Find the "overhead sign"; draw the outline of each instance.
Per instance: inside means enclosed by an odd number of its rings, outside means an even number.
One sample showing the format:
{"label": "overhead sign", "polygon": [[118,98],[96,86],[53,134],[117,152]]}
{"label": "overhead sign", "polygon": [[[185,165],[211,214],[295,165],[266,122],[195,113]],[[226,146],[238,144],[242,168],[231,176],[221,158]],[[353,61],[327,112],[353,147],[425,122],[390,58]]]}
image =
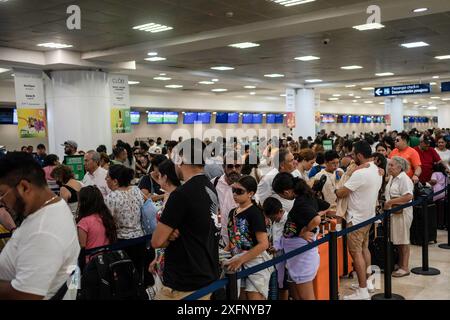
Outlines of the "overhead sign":
{"label": "overhead sign", "polygon": [[129,95],[129,91],[128,76],[114,74],[110,74],[109,77],[110,90],[111,104],[111,125],[113,133],[127,133],[131,132],[130,106]]}
{"label": "overhead sign", "polygon": [[450,82],[442,82],[441,85],[441,91],[444,92],[450,92]]}
{"label": "overhead sign", "polygon": [[390,96],[403,95],[407,95],[426,94],[431,92],[431,88],[429,83],[425,83],[427,84],[423,84],[403,85],[399,86],[383,87],[375,88],[374,92],[374,96],[377,97]]}
{"label": "overhead sign", "polygon": [[296,94],[295,89],[286,89],[286,111],[289,112],[295,112],[295,109],[296,105],[295,100]]}

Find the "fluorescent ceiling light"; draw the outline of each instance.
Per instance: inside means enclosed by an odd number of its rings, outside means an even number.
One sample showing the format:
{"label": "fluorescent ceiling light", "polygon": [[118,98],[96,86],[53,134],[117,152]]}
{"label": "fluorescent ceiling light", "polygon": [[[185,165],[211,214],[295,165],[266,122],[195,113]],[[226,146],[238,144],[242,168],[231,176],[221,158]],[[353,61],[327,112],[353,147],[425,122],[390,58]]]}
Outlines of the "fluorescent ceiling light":
{"label": "fluorescent ceiling light", "polygon": [[392,76],[395,74],[391,72],[386,72],[384,73],[376,73],[375,75],[380,77],[387,76]]}
{"label": "fluorescent ceiling light", "polygon": [[212,81],[201,81],[197,83],[201,84],[210,85],[216,83]]}
{"label": "fluorescent ceiling light", "polygon": [[320,79],[308,79],[306,80],[305,81],[305,82],[310,83],[318,83],[323,81]]}
{"label": "fluorescent ceiling light", "polygon": [[376,88],[372,87],[364,87],[360,89],[364,91],[374,90]]}
{"label": "fluorescent ceiling light", "polygon": [[161,77],[155,77],[152,79],[162,81],[168,81],[173,79],[169,77],[163,77],[159,76]]}
{"label": "fluorescent ceiling light", "polygon": [[432,106],[428,107],[428,110],[435,110],[439,109],[435,106]]}
{"label": "fluorescent ceiling light", "polygon": [[147,58],[143,60],[154,62],[159,61],[163,61],[167,59],[163,57],[150,57],[152,58]]}
{"label": "fluorescent ceiling light", "polygon": [[249,42],[242,42],[244,43],[240,43],[230,44],[229,47],[244,49],[249,48],[256,47],[260,46],[260,44]]}
{"label": "fluorescent ceiling light", "polygon": [[418,13],[428,11],[428,8],[418,8],[413,10],[414,13]]}
{"label": "fluorescent ceiling light", "polygon": [[156,33],[164,31],[172,30],[174,28],[167,26],[163,25],[154,23],[148,23],[146,24],[133,27],[133,29],[147,32]]}
{"label": "fluorescent ceiling light", "polygon": [[371,104],[374,102],[372,101],[364,101],[365,104]]}
{"label": "fluorescent ceiling light", "polygon": [[407,99],[403,99],[403,103],[406,104],[408,103],[408,100]]}
{"label": "fluorescent ceiling light", "polygon": [[356,85],[347,85],[344,87],[349,88],[356,87]]}
{"label": "fluorescent ceiling light", "polygon": [[223,71],[232,70],[236,69],[234,67],[222,66],[214,66],[216,67],[211,67],[212,70],[216,70]]}
{"label": "fluorescent ceiling light", "polygon": [[365,24],[361,25],[353,26],[353,28],[358,30],[361,31],[371,30],[376,29],[380,29],[385,27],[384,25],[377,23],[371,23],[369,24]]}
{"label": "fluorescent ceiling light", "polygon": [[435,79],[439,79],[441,77],[437,76],[433,76],[432,78]]}
{"label": "fluorescent ceiling light", "polygon": [[131,85],[139,84],[141,82],[137,81],[128,81],[128,84]]}
{"label": "fluorescent ceiling light", "polygon": [[303,61],[309,61],[318,60],[321,58],[314,56],[303,56],[301,57],[296,57],[293,59]]}
{"label": "fluorescent ceiling light", "polygon": [[336,101],[340,99],[338,98],[330,98],[327,100],[332,101]]}
{"label": "fluorescent ceiling light", "polygon": [[0,68],[0,73],[4,73],[5,72],[10,71],[10,69]]}
{"label": "fluorescent ceiling light", "polygon": [[15,76],[14,72],[12,75],[11,73],[11,77],[15,77]]}
{"label": "fluorescent ceiling light", "polygon": [[280,97],[286,97],[286,94],[280,94]]}
{"label": "fluorescent ceiling light", "polygon": [[420,103],[418,102],[414,102],[415,105],[416,103],[416,105]]}
{"label": "fluorescent ceiling light", "polygon": [[57,43],[49,42],[51,43],[43,43],[36,45],[42,47],[46,47],[56,49],[60,49],[72,47],[74,46],[72,45]]}
{"label": "fluorescent ceiling light", "polygon": [[310,3],[310,2],[314,2],[316,0],[270,0],[270,1],[284,6],[287,7],[303,4]]}
{"label": "fluorescent ceiling light", "polygon": [[438,83],[434,82],[431,82],[430,85],[436,85]]}
{"label": "fluorescent ceiling light", "polygon": [[400,45],[406,48],[415,48],[420,47],[429,46],[429,44],[425,42],[421,41],[419,42],[406,43]]}
{"label": "fluorescent ceiling light", "polygon": [[274,73],[276,74],[268,74],[264,75],[264,77],[275,78],[284,77],[284,75],[282,74],[278,74]]}
{"label": "fluorescent ceiling light", "polygon": [[166,76],[166,73],[161,73],[158,75],[162,76]]}
{"label": "fluorescent ceiling light", "polygon": [[340,94],[333,94],[333,97],[340,97],[342,95]]}
{"label": "fluorescent ceiling light", "polygon": [[228,89],[218,88],[217,89],[213,89],[210,91],[215,92],[224,92],[228,91]]}
{"label": "fluorescent ceiling light", "polygon": [[156,56],[159,54],[156,52],[150,52],[146,55],[151,56]]}
{"label": "fluorescent ceiling light", "polygon": [[255,89],[256,87],[257,86],[252,86],[248,85],[250,86],[244,86],[245,89]]}
{"label": "fluorescent ceiling light", "polygon": [[360,96],[355,96],[355,99],[360,99],[362,97]]}
{"label": "fluorescent ceiling light", "polygon": [[445,60],[450,59],[450,55],[444,55],[442,56],[436,56],[435,58],[439,60]]}
{"label": "fluorescent ceiling light", "polygon": [[351,65],[349,66],[342,66],[341,69],[346,70],[352,70],[361,69],[364,67],[356,65]]}
{"label": "fluorescent ceiling light", "polygon": [[385,102],[381,102],[378,104],[383,105],[385,104]]}
{"label": "fluorescent ceiling light", "polygon": [[353,103],[357,103],[359,101],[357,100],[352,100]]}
{"label": "fluorescent ceiling light", "polygon": [[442,101],[450,101],[450,98],[443,98]]}
{"label": "fluorescent ceiling light", "polygon": [[220,80],[218,79],[213,79],[210,81],[217,82]]}
{"label": "fluorescent ceiling light", "polygon": [[173,88],[174,89],[181,88],[184,86],[182,85],[177,85],[173,84],[175,85],[167,85],[164,87],[169,88]]}
{"label": "fluorescent ceiling light", "polygon": [[251,92],[248,94],[252,95],[256,95],[256,92]]}
{"label": "fluorescent ceiling light", "polygon": [[430,97],[430,99],[441,99],[441,97],[437,96],[432,96],[434,97]]}
{"label": "fluorescent ceiling light", "polygon": [[352,93],[348,94],[348,96],[353,97],[354,95],[355,94]]}

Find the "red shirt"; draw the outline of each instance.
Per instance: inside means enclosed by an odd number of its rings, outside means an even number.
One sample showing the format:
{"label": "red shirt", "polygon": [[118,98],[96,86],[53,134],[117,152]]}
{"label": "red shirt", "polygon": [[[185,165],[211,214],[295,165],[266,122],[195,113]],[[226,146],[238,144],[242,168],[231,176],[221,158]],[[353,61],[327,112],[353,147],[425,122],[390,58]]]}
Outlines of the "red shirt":
{"label": "red shirt", "polygon": [[429,182],[431,178],[433,171],[433,165],[441,160],[440,156],[438,154],[435,150],[435,149],[430,147],[429,146],[427,150],[422,150],[419,145],[414,148],[417,151],[420,157],[421,161],[421,165],[422,173],[419,178],[420,182],[423,183]]}

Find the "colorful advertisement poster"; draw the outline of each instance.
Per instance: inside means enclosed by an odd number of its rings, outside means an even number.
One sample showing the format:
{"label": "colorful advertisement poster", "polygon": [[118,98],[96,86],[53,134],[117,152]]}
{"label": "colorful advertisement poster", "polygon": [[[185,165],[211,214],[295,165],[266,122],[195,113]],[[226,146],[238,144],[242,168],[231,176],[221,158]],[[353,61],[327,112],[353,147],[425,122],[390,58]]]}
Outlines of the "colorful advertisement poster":
{"label": "colorful advertisement poster", "polygon": [[316,133],[320,131],[321,119],[321,113],[318,111],[316,111],[315,114],[315,131]]}
{"label": "colorful advertisement poster", "polygon": [[130,109],[112,109],[111,112],[111,126],[113,133],[127,133],[131,132],[131,122]]}
{"label": "colorful advertisement poster", "polygon": [[79,181],[83,180],[85,172],[84,169],[84,158],[83,154],[78,156],[65,156],[64,159],[64,164],[70,167],[74,173],[75,179]]}
{"label": "colorful advertisement poster", "polygon": [[386,114],[384,117],[385,123],[388,127],[389,126],[391,125],[391,116],[390,114]]}
{"label": "colorful advertisement poster", "polygon": [[131,131],[130,103],[129,96],[129,91],[128,76],[122,75],[110,74],[109,77],[110,94],[111,104],[111,127],[113,133],[130,133]]}
{"label": "colorful advertisement poster", "polygon": [[14,69],[15,75],[14,79],[15,85],[16,102],[18,118],[18,132],[19,138],[45,138],[47,135],[47,126],[45,106],[45,99],[42,75],[42,71],[18,69]]}
{"label": "colorful advertisement poster", "polygon": [[18,129],[20,138],[45,138],[47,130],[47,123],[46,118],[45,109],[17,109],[18,117]]}
{"label": "colorful advertisement poster", "polygon": [[287,127],[291,129],[294,128],[295,128],[296,124],[295,117],[295,112],[288,112],[287,115],[287,120],[286,124],[287,122]]}

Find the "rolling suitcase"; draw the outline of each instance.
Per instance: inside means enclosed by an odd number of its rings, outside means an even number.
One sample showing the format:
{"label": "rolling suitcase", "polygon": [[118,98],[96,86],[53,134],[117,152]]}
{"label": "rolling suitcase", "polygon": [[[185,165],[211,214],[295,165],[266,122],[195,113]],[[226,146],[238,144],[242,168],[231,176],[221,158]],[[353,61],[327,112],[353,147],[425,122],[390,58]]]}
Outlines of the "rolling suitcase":
{"label": "rolling suitcase", "polygon": [[[380,269],[380,270],[384,271],[385,263],[385,247],[384,240],[383,227],[381,223],[379,224],[373,224],[369,236],[369,250],[371,254],[371,260],[372,265],[377,265]],[[392,250],[391,254],[392,268],[391,272],[393,271],[395,264],[397,264],[399,257],[398,248],[394,246],[391,246]]]}
{"label": "rolling suitcase", "polygon": [[[414,207],[413,212],[413,220],[410,231],[410,238],[411,244],[416,245],[422,245],[424,229],[423,224],[422,206],[424,203],[420,205]],[[428,208],[427,212],[428,214],[428,238],[429,242],[437,243],[437,215],[436,204],[432,202],[432,198],[427,204]]]}

